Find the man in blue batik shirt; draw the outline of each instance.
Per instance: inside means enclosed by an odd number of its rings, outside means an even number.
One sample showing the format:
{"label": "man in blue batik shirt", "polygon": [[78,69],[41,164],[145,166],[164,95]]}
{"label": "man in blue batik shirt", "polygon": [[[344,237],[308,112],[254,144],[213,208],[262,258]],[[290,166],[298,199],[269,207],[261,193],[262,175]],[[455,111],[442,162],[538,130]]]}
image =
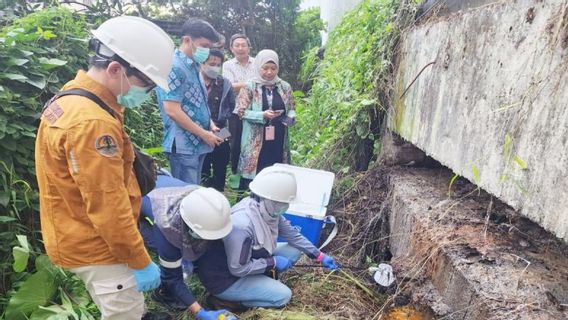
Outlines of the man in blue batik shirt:
{"label": "man in blue batik shirt", "polygon": [[170,162],[171,172],[174,177],[191,184],[200,185],[201,171],[206,154],[212,151],[215,146],[220,144],[224,141],[214,134],[218,129],[212,121],[207,101],[207,91],[199,72],[199,67],[209,57],[209,48],[219,40],[218,34],[210,24],[202,20],[196,19],[190,19],[183,25],[181,46],[175,51],[173,67],[169,75],[168,83],[170,91],[156,90],[165,132],[164,140],[162,145],[165,153]]}

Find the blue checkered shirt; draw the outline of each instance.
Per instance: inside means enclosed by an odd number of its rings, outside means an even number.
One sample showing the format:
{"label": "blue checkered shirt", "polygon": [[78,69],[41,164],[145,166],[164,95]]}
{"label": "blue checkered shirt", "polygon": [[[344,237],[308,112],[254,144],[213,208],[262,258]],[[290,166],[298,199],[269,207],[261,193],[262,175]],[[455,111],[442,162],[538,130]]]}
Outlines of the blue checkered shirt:
{"label": "blue checkered shirt", "polygon": [[182,109],[197,125],[206,130],[209,130],[211,116],[207,101],[207,91],[203,81],[199,73],[199,65],[178,49],[175,50],[173,66],[168,79],[169,93],[157,87],[156,91],[165,133],[162,145],[164,152],[172,152],[172,148],[175,140],[176,153],[192,155],[198,155],[211,152],[214,149],[208,145],[199,137],[187,131],[181,127],[165,113],[163,103],[165,101],[172,101],[180,103]]}

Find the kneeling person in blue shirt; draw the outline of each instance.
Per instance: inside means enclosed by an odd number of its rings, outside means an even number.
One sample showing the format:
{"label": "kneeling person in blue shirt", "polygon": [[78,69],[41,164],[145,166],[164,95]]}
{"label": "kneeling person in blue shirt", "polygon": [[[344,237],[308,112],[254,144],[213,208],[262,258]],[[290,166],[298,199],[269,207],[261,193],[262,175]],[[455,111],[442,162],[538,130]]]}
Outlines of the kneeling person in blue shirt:
{"label": "kneeling person in blue shirt", "polygon": [[164,175],[158,175],[157,188],[148,194],[143,201],[142,214],[148,217],[153,217],[154,223],[153,241],[159,255],[162,285],[152,295],[153,299],[175,309],[189,309],[199,320],[217,319],[219,315],[226,314],[226,310],[209,311],[202,308],[184,282],[182,266],[182,260],[193,262],[200,258],[208,249],[212,240],[224,238],[232,229],[230,216],[230,205],[227,199],[219,192],[212,188],[205,188],[195,185],[188,185],[177,179]]}
{"label": "kneeling person in blue shirt", "polygon": [[[212,294],[208,302],[217,307],[221,307],[236,311],[243,307],[282,307],[290,301],[292,293],[287,286],[270,276],[275,271],[282,272],[292,267],[303,253],[316,260],[329,270],[339,269],[333,257],[324,254],[294,228],[282,215],[288,208],[289,204],[296,196],[297,186],[295,176],[291,173],[277,167],[272,166],[261,171],[250,184],[251,196],[242,200],[232,208],[233,230],[221,241],[214,241],[212,247],[197,262],[197,273],[206,289]],[[278,235],[283,238],[288,244],[277,244]]]}

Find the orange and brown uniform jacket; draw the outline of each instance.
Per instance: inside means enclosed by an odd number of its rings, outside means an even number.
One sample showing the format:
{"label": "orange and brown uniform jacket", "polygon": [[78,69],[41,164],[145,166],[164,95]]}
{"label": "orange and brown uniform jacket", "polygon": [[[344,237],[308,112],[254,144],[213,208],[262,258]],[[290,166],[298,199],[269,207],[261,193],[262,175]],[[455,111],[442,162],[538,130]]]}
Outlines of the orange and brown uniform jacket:
{"label": "orange and brown uniform jacket", "polygon": [[64,96],[51,103],[43,112],[36,142],[35,159],[40,195],[40,212],[42,233],[47,253],[55,264],[68,268],[92,265],[126,263],[130,268],[141,269],[151,262],[137,226],[141,200],[140,191],[133,170],[134,151],[130,139],[123,129],[123,112],[114,95],[105,87],[93,80],[83,71],[79,71],[75,79],[67,83],[63,89],[82,88],[94,93],[116,112],[118,120],[90,99],[80,96]]}

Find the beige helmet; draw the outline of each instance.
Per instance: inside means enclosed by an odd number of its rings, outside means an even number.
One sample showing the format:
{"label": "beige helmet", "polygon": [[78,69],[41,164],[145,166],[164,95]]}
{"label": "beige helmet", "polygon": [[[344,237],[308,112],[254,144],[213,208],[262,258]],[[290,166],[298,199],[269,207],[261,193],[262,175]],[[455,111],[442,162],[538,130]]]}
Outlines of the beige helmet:
{"label": "beige helmet", "polygon": [[272,166],[264,169],[259,173],[256,176],[249,186],[250,190],[259,197],[279,202],[290,203],[295,199],[297,191],[297,186],[296,179],[293,173],[286,170],[280,167]]}
{"label": "beige helmet", "polygon": [[145,75],[164,90],[168,90],[168,76],[172,68],[174,51],[174,44],[171,38],[159,27],[153,23],[143,18],[131,16],[120,16],[108,20],[101,24],[96,30],[92,30],[92,35],[113,52]]}
{"label": "beige helmet", "polygon": [[203,239],[208,240],[213,240],[220,239],[229,234],[232,229],[232,224],[230,216],[230,204],[223,194],[212,188],[203,188],[201,187],[192,192],[181,200],[180,208],[181,216],[184,222],[190,227],[193,232]]}

